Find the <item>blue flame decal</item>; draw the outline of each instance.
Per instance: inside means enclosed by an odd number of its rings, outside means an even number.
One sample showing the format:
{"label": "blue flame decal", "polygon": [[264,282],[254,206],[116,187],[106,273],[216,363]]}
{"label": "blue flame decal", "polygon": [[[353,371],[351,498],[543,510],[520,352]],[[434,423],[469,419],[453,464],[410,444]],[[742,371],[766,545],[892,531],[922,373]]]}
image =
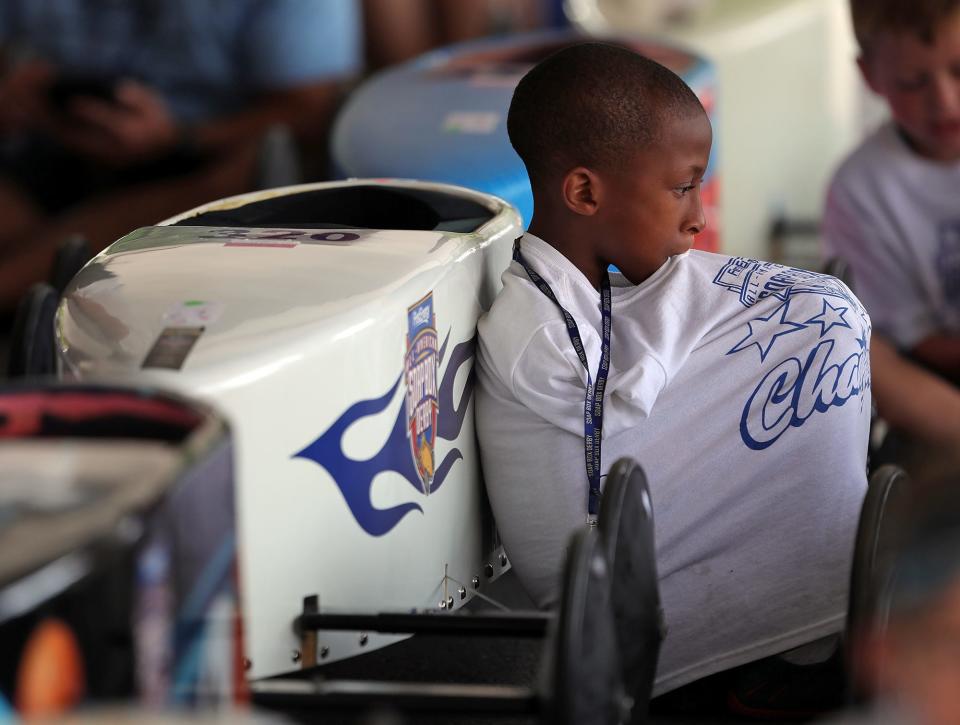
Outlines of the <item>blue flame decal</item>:
{"label": "blue flame decal", "polygon": [[[411,511],[422,511],[421,506],[413,501],[384,509],[374,508],[370,496],[373,480],[381,473],[391,471],[398,473],[421,495],[434,492],[439,489],[453,465],[464,456],[458,448],[450,450],[436,470],[428,491],[424,491],[407,441],[407,418],[402,399],[393,427],[383,447],[372,457],[366,460],[356,460],[345,456],[342,447],[342,438],[348,428],[362,418],[381,414],[389,405],[403,379],[401,374],[386,393],[378,398],[359,401],[351,406],[319,437],[293,456],[313,461],[327,470],[340,490],[352,514],[364,531],[373,536],[381,536],[389,532]],[[473,373],[471,369],[458,405],[454,400],[454,383],[458,370],[474,356],[474,338],[455,345],[438,389],[438,437],[453,442],[459,437],[474,386]],[[443,362],[449,339],[449,332],[439,352],[439,361]]]}
{"label": "blue flame decal", "polygon": [[[438,437],[442,439],[452,441],[458,438],[463,425],[468,405],[472,396],[475,380],[472,367],[462,393],[459,406],[455,407],[453,392],[456,375],[462,365],[473,357],[475,346],[475,337],[457,344],[453,350],[446,370],[441,380],[438,392],[438,397],[440,412],[438,420]],[[449,334],[439,353],[441,362],[443,361]]]}

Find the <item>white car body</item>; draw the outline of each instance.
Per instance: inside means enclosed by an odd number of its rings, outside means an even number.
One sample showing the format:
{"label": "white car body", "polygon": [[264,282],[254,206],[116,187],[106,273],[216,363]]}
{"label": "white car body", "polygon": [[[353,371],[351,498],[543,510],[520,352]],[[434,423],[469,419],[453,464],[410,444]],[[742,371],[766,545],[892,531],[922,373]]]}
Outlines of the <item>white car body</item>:
{"label": "white car body", "polygon": [[[472,359],[476,322],[494,298],[520,226],[517,212],[503,200],[461,188],[420,182],[355,180],[275,189],[217,201],[123,237],[89,262],[67,288],[56,317],[60,372],[64,378],[155,386],[209,402],[229,417],[236,440],[240,577],[248,676],[255,679],[298,669],[300,641],[290,627],[306,595],[318,594],[322,610],[378,611],[461,605],[509,566],[498,551],[482,489],[472,416]],[[473,232],[397,231],[356,228],[311,229],[175,226],[196,215],[286,195],[359,186],[444,193],[483,205],[490,218]],[[318,661],[332,661],[395,641],[397,637],[342,632],[320,634]],[[420,434],[418,446],[410,446],[411,418]]]}

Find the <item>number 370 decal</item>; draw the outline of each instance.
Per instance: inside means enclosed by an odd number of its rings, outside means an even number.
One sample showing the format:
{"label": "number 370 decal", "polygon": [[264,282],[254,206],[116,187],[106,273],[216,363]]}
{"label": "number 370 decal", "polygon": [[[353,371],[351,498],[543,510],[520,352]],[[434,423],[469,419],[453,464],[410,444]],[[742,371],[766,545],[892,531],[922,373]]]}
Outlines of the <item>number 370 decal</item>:
{"label": "number 370 decal", "polygon": [[315,244],[346,245],[361,239],[364,233],[360,232],[332,230],[322,231],[286,229],[246,228],[211,228],[198,235],[197,239],[218,239],[224,241],[225,246],[246,247],[268,247],[291,248],[301,244]]}

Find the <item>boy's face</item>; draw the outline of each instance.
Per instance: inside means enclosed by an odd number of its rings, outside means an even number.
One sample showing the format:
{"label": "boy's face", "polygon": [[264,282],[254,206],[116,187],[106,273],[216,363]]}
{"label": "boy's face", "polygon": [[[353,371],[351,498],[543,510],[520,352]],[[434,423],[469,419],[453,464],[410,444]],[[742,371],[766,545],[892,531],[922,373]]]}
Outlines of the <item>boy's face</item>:
{"label": "boy's face", "polygon": [[682,120],[671,122],[663,140],[653,147],[639,151],[618,170],[604,173],[605,202],[599,212],[602,217],[604,240],[603,256],[634,283],[638,284],[659,268],[668,257],[688,251],[693,244],[694,236],[704,229],[705,221],[700,196],[700,185],[709,157],[712,140],[711,128],[705,113],[696,113]]}
{"label": "boy's face", "polygon": [[887,99],[893,118],[910,139],[918,153],[934,160],[951,161],[960,159],[960,10],[936,27],[932,45],[911,33],[884,32],[878,35],[866,55],[858,61],[870,89]]}

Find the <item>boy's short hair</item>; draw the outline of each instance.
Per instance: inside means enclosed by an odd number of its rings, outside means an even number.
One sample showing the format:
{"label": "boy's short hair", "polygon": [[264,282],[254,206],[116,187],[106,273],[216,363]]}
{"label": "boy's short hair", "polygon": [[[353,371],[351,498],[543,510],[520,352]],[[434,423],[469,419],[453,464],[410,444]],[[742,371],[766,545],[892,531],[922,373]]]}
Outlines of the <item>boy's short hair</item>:
{"label": "boy's short hair", "polygon": [[654,143],[662,137],[665,122],[704,111],[699,100],[683,80],[664,66],[621,46],[593,42],[570,46],[551,55],[528,72],[516,87],[508,113],[507,128],[511,143],[525,164],[532,181],[558,174],[578,165],[594,168],[618,167],[631,156],[631,152]]}
{"label": "boy's short hair", "polygon": [[911,33],[927,43],[932,43],[937,26],[960,8],[960,0],[850,0],[851,12],[854,32],[862,53],[868,53],[874,39],[882,32]]}

